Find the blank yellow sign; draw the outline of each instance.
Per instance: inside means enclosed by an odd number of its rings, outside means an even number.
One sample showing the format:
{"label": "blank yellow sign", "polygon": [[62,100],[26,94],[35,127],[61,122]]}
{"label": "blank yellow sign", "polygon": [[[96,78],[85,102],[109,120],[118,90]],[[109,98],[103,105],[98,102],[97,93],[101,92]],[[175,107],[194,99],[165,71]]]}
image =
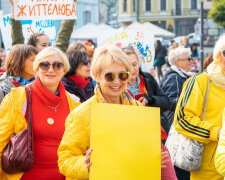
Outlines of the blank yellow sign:
{"label": "blank yellow sign", "polygon": [[160,112],[159,108],[146,107],[138,106],[120,105],[100,103],[94,103],[90,105],[90,147],[94,149],[91,158],[92,165],[90,171],[90,180],[161,180],[161,160],[160,153],[161,155],[160,126]]}

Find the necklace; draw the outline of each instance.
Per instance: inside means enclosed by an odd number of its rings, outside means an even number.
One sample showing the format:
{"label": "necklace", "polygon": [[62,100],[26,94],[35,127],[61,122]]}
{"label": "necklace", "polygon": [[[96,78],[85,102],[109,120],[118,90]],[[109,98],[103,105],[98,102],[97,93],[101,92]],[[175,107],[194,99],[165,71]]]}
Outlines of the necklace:
{"label": "necklace", "polygon": [[58,106],[59,108],[60,102],[54,107],[52,107],[46,104],[46,106],[49,106],[47,107],[52,108],[56,113]]}

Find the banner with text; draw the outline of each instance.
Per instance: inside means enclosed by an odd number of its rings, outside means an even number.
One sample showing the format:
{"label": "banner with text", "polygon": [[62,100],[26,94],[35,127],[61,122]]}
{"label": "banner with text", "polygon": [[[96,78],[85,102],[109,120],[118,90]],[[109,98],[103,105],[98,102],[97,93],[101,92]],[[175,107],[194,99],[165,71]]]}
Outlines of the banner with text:
{"label": "banner with text", "polygon": [[138,49],[140,56],[142,60],[142,64],[141,66],[143,71],[148,72],[149,72],[152,67],[153,67],[153,63],[155,54],[154,45],[154,34],[144,31],[124,30],[119,30],[107,37],[100,36],[102,37],[98,37],[98,45],[109,44],[115,45],[122,48],[129,46],[132,46]]}
{"label": "banner with text", "polygon": [[22,0],[15,0],[14,4],[15,18],[15,19],[20,20],[44,19],[55,20],[71,19],[75,19],[77,18],[76,5],[76,1],[72,0]]}
{"label": "banner with text", "polygon": [[[25,44],[32,33],[41,33],[45,34],[50,38],[51,42],[51,46],[54,46],[56,41],[56,35],[55,22],[52,20],[33,20],[35,21],[29,20],[22,20],[23,35],[25,39]],[[11,33],[11,24],[10,19],[11,15],[8,14],[0,17],[0,27],[2,35],[4,45],[7,52],[11,49],[12,44]]]}

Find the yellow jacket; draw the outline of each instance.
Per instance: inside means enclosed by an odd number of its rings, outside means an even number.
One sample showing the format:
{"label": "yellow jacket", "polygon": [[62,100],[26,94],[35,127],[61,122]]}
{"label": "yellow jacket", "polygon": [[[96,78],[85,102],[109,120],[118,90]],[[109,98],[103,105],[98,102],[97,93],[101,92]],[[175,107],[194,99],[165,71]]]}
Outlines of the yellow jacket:
{"label": "yellow jacket", "polygon": [[222,118],[223,110],[225,106],[225,91],[218,87],[210,80],[210,83],[208,99],[205,118],[205,121],[200,121],[203,115],[203,111],[202,107],[207,87],[208,79],[206,73],[196,74],[186,82],[184,86],[179,100],[176,108],[175,113],[174,120],[175,128],[178,132],[191,139],[204,143],[205,145],[203,153],[202,163],[200,171],[191,172],[191,180],[221,180],[223,179],[218,173],[215,168],[214,161],[215,152],[217,147],[218,141],[218,131],[222,125]]}
{"label": "yellow jacket", "polygon": [[65,126],[65,132],[64,134],[58,150],[58,164],[60,172],[66,176],[73,178],[75,178],[78,180],[85,180],[89,179],[89,175],[88,171],[87,166],[85,163],[85,156],[86,152],[90,147],[89,148],[90,143],[89,139],[90,135],[89,130],[89,104],[93,102],[97,102],[97,99],[95,94],[93,97],[88,100],[84,102],[74,110],[71,112],[67,118]]}
{"label": "yellow jacket", "polygon": [[[12,88],[11,93],[6,96],[3,100],[0,106],[0,179],[3,180],[18,180],[22,178],[23,173],[13,174],[8,174],[3,171],[1,167],[1,158],[2,152],[4,148],[7,144],[9,142],[10,138],[13,134],[17,134],[22,131],[26,129],[27,125],[26,119],[25,119],[23,114],[24,114],[23,110],[25,102],[26,102],[26,94],[25,89],[24,87],[21,87],[17,88]],[[74,99],[74,96],[68,93],[66,93],[67,98],[69,105],[70,111],[71,111],[77,107],[80,103],[76,103],[73,99]]]}
{"label": "yellow jacket", "polygon": [[218,145],[217,150],[215,157],[215,165],[217,170],[221,175],[225,177],[225,111],[224,109],[223,118],[223,128],[222,133],[220,137]]}

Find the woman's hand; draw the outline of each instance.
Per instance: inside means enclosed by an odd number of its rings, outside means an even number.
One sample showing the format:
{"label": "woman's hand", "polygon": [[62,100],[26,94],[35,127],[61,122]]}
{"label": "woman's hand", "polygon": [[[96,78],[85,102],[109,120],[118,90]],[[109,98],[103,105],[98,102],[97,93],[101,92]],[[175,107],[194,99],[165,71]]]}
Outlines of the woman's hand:
{"label": "woman's hand", "polygon": [[147,104],[148,104],[147,98],[146,100],[144,97],[141,97],[137,100],[140,102],[145,106]]}
{"label": "woman's hand", "polygon": [[14,0],[8,0],[10,1],[11,11],[11,18],[14,19]]}
{"label": "woman's hand", "polygon": [[93,150],[92,148],[88,149],[86,152],[86,157],[85,155],[86,159],[85,157],[85,163],[87,164],[88,172],[90,168],[90,167],[92,164],[90,161],[90,157]]}
{"label": "woman's hand", "polygon": [[161,150],[161,168],[166,168],[167,166],[166,165],[169,161],[168,156],[169,158],[169,155],[167,151],[165,151]]}

